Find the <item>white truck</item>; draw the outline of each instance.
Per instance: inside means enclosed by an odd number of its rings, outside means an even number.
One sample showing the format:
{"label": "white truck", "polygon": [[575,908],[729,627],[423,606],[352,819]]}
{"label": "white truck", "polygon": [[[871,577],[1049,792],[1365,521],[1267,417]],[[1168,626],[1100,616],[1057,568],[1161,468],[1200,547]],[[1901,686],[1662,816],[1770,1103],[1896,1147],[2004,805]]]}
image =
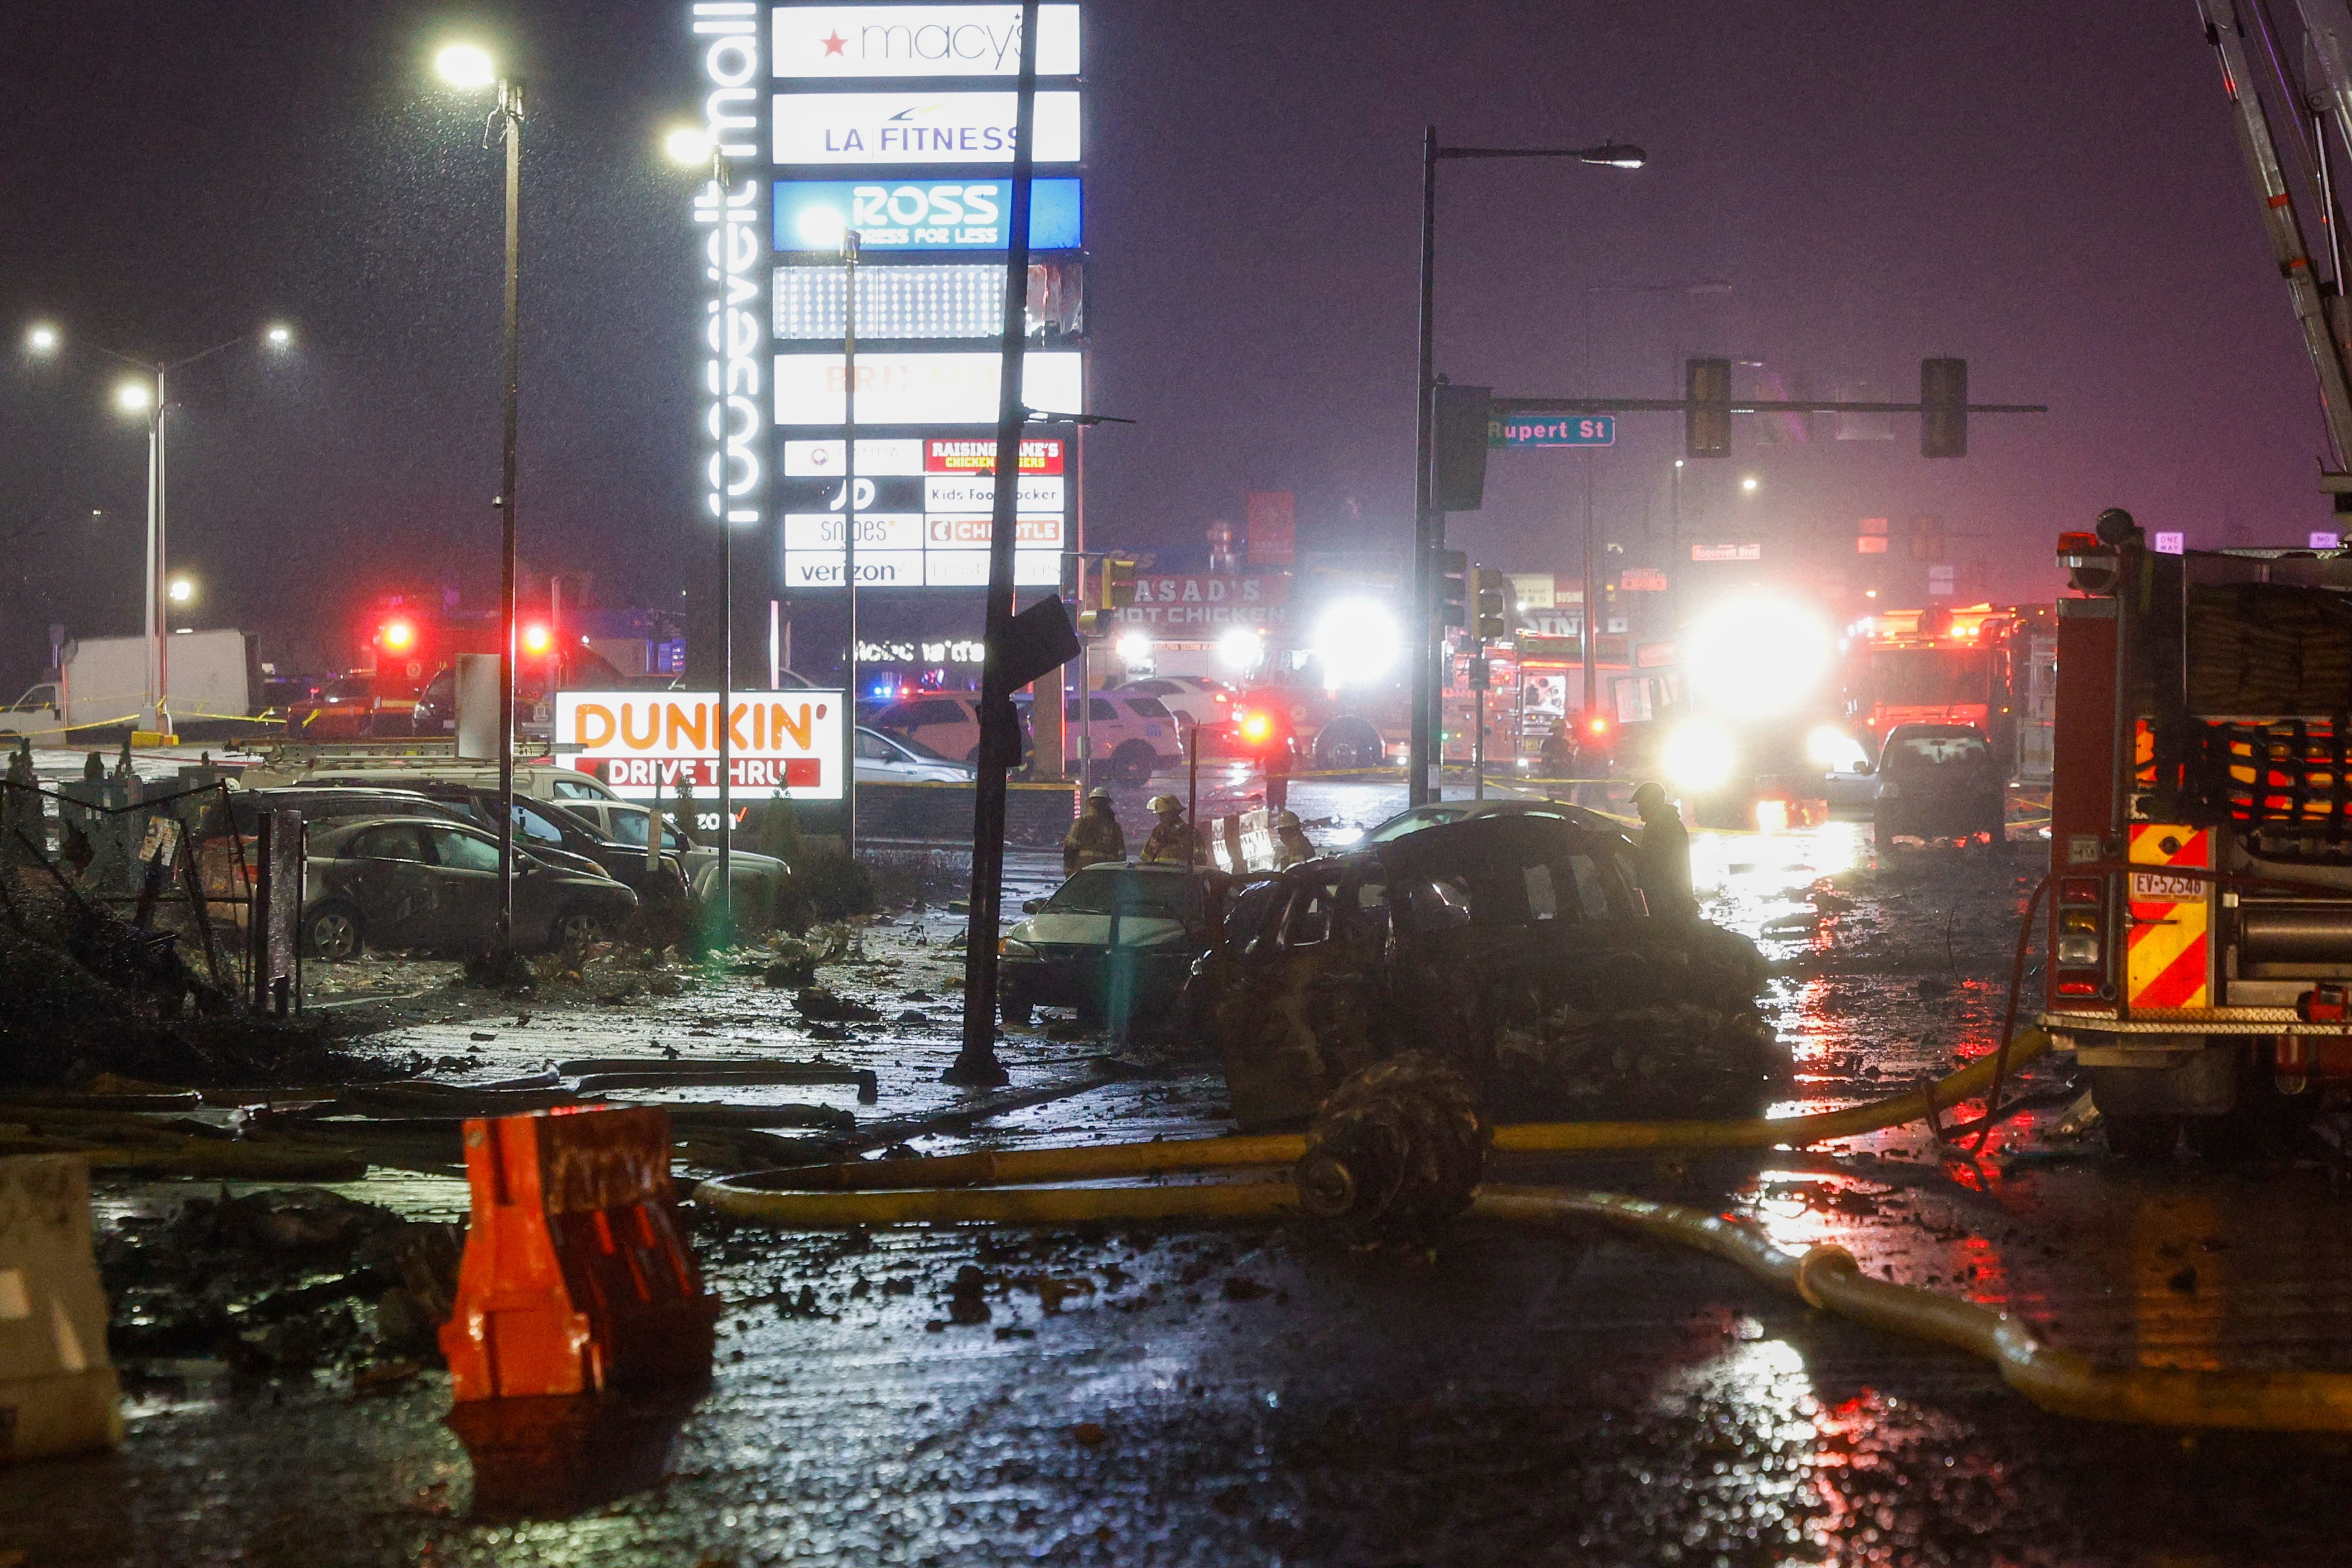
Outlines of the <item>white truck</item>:
{"label": "white truck", "polygon": [[[0,735],[27,734],[37,746],[63,745],[68,730],[129,728],[138,722],[147,703],[147,642],[142,637],[78,639],[65,644],[61,681],[35,687],[11,707],[0,710]],[[165,643],[167,709],[176,725],[242,721],[254,713],[253,641],[238,630],[222,629],[173,634]]]}

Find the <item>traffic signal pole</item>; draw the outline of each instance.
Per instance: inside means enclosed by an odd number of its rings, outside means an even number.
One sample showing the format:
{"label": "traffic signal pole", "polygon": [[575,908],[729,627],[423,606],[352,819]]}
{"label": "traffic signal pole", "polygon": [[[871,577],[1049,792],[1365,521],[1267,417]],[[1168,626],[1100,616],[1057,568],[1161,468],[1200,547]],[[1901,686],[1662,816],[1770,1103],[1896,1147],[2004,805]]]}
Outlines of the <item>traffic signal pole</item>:
{"label": "traffic signal pole", "polygon": [[1411,700],[1411,731],[1408,742],[1408,805],[1426,805],[1433,797],[1433,748],[1444,635],[1438,621],[1435,584],[1437,554],[1444,547],[1444,521],[1433,505],[1434,351],[1433,344],[1433,279],[1438,136],[1432,125],[1424,132],[1420,275],[1414,509],[1413,610],[1414,641]]}

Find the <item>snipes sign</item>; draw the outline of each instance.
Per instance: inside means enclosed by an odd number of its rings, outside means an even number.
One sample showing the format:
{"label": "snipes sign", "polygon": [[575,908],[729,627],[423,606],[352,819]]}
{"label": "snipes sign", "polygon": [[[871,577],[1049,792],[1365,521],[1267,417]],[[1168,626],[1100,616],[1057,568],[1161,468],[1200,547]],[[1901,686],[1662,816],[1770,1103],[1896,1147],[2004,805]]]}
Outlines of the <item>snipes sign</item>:
{"label": "snipes sign", "polygon": [[[562,763],[602,779],[618,796],[634,799],[673,798],[684,780],[700,800],[714,799],[718,785],[719,738],[715,693],[620,691],[558,693],[555,718],[555,752]],[[841,798],[843,757],[842,700],[836,692],[791,690],[734,694],[729,717],[731,786],[738,799],[766,799],[779,790],[792,799],[829,800]]]}

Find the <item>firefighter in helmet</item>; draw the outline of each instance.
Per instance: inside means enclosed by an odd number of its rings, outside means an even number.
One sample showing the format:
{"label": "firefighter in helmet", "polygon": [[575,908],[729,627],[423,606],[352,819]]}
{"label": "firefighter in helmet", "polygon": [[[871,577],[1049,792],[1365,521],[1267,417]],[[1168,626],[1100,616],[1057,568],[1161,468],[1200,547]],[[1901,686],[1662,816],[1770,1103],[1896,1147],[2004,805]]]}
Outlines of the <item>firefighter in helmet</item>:
{"label": "firefighter in helmet", "polygon": [[1114,812],[1111,793],[1107,787],[1096,786],[1088,795],[1084,811],[1066,834],[1062,847],[1065,875],[1073,874],[1087,866],[1100,862],[1124,860],[1126,854],[1125,839]]}

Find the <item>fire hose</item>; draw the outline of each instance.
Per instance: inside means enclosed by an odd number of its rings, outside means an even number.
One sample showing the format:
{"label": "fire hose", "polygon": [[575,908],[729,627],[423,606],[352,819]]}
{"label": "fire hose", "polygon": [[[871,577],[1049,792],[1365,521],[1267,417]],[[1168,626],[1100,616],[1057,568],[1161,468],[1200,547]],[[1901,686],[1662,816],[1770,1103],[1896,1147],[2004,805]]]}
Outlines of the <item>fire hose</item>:
{"label": "fire hose", "polygon": [[[2033,1029],[1938,1083],[1878,1102],[1806,1117],[1722,1122],[1479,1125],[1465,1086],[1429,1058],[1394,1058],[1343,1084],[1307,1134],[1241,1136],[851,1162],[705,1181],[695,1200],[739,1221],[797,1228],[931,1223],[1057,1224],[1182,1218],[1326,1220],[1425,1226],[1454,1214],[1534,1226],[1595,1224],[1693,1248],[1742,1268],[1760,1281],[1857,1323],[1967,1352],[1992,1363],[2008,1384],[2053,1415],[2188,1428],[2352,1432],[2352,1374],[2105,1368],[2042,1342],[2021,1319],[1962,1299],[1864,1276],[1850,1252],[1831,1245],[1792,1254],[1740,1221],[1628,1195],[1483,1181],[1486,1152],[1583,1152],[1792,1146],[1904,1124],[1981,1090],[1991,1079],[2049,1048],[2049,1038]],[[1279,1166],[1291,1163],[1290,1180],[1198,1181],[1110,1186],[1075,1184]]]}

